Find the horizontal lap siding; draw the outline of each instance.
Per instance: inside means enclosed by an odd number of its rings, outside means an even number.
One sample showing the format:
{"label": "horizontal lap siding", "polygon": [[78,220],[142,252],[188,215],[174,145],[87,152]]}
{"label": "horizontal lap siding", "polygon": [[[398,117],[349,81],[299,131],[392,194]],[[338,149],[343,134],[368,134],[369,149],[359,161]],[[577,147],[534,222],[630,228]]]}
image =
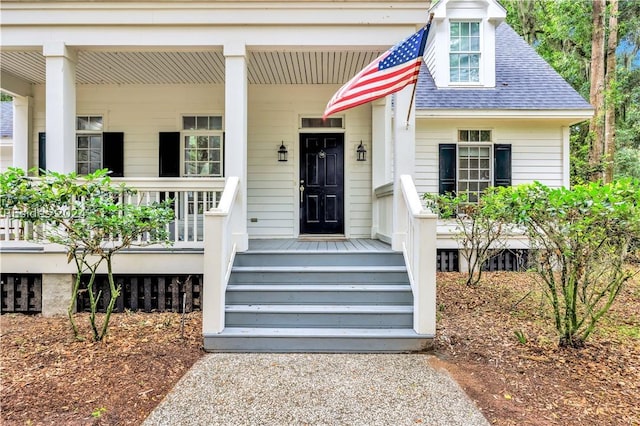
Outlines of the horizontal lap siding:
{"label": "horizontal lap siding", "polygon": [[[332,96],[334,88],[311,86],[250,85],[249,92],[248,168],[248,230],[251,237],[291,237],[296,235],[299,207],[299,116],[321,116],[328,99]],[[352,237],[369,237],[371,233],[371,218],[370,123],[371,111],[368,105],[345,112],[345,231]],[[355,162],[355,150],[361,139],[368,148],[368,162]],[[288,150],[288,162],[277,162],[277,150],[283,141]],[[308,132],[323,132],[316,129]]]}
{"label": "horizontal lap siding", "polygon": [[457,129],[492,129],[495,143],[512,145],[512,183],[516,185],[537,180],[548,186],[555,187],[562,186],[562,129],[560,125],[542,121],[470,120],[451,120],[447,119],[429,120],[418,120],[416,136],[416,162],[415,179],[417,188],[420,194],[427,192],[438,193],[438,144],[457,142]]}
{"label": "horizontal lap siding", "polygon": [[[299,116],[320,116],[328,100],[337,88],[332,86],[310,86],[250,85],[248,92],[248,220],[249,234],[253,236],[293,237],[296,233],[299,207],[298,190]],[[224,87],[220,85],[82,85],[77,88],[77,114],[103,115],[106,131],[124,132],[124,177],[158,177],[158,132],[181,131],[181,114],[224,114]],[[340,114],[345,117],[345,203],[346,233],[352,237],[369,237],[371,233],[371,105],[364,105]],[[33,140],[37,140],[37,133],[45,130],[45,86],[36,86],[34,97],[34,119]],[[361,140],[367,149],[367,162],[356,162],[355,151]],[[289,152],[289,162],[277,162],[277,149],[283,141]],[[37,164],[38,153],[37,144],[32,144],[30,164]]]}
{"label": "horizontal lap siding", "polygon": [[[77,89],[77,99],[76,114],[81,115],[100,115],[104,117],[105,131],[116,132],[124,132],[124,177],[158,177],[158,133],[164,131],[168,132],[181,130],[181,114],[222,114],[224,109],[224,88],[220,85],[109,85],[100,86],[79,85]],[[44,87],[38,85],[35,90],[34,115],[34,140],[37,140],[37,132],[45,130],[45,114]],[[32,165],[37,163],[37,146],[33,146],[31,158]]]}

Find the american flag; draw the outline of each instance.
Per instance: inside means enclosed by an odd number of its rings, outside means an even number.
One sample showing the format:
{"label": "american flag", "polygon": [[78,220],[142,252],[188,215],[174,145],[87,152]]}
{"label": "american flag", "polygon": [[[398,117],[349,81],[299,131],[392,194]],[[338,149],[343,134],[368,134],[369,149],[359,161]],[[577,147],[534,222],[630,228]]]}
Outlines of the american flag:
{"label": "american flag", "polygon": [[430,22],[428,25],[396,45],[381,55],[368,65],[337,91],[328,103],[323,115],[323,119],[337,112],[352,108],[396,92],[417,81],[423,54],[430,26]]}

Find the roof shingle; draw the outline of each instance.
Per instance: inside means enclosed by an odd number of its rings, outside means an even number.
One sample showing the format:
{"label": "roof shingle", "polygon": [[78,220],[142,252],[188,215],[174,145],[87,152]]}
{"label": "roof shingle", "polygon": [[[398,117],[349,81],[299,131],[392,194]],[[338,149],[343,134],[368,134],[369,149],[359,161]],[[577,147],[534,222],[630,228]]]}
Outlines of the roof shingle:
{"label": "roof shingle", "polygon": [[592,109],[591,105],[578,93],[507,24],[503,22],[496,30],[496,88],[437,88],[427,67],[423,65],[419,78],[416,94],[416,108],[420,110],[443,109],[552,110],[577,110]]}

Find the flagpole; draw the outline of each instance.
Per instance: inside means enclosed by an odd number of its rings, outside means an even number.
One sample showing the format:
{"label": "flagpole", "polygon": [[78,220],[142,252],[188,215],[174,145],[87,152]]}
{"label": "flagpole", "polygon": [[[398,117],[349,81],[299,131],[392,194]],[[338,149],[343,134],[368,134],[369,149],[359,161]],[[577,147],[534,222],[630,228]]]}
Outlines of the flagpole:
{"label": "flagpole", "polygon": [[[410,128],[409,127],[409,121],[411,113],[411,111],[414,101],[418,83],[416,78],[416,82],[413,86],[412,94],[406,120],[406,129]],[[430,14],[429,20],[426,27],[430,27],[431,24],[434,17],[434,13],[432,11]],[[423,49],[422,55],[424,54],[424,50]],[[428,38],[428,33],[427,36]],[[426,39],[425,42],[426,44]]]}

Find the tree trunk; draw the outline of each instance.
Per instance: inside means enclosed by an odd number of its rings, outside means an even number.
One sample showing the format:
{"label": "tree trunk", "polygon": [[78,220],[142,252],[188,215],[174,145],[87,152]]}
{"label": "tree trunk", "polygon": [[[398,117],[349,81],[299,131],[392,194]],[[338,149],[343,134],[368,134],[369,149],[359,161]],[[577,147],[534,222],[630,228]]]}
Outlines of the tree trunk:
{"label": "tree trunk", "polygon": [[589,156],[589,162],[591,170],[591,180],[597,180],[602,178],[602,172],[601,165],[604,148],[604,107],[605,95],[604,91],[605,75],[605,42],[604,19],[606,4],[606,0],[593,0],[593,22],[592,45],[590,76],[591,83],[590,90],[590,102],[594,109],[594,116],[591,121],[590,126],[590,138],[591,142]]}
{"label": "tree trunk", "polygon": [[605,138],[604,145],[605,149],[606,165],[603,181],[606,183],[613,181],[616,131],[616,90],[615,85],[617,77],[616,68],[616,50],[618,42],[618,0],[610,0],[610,10],[607,51],[605,85],[606,83],[605,120]]}

